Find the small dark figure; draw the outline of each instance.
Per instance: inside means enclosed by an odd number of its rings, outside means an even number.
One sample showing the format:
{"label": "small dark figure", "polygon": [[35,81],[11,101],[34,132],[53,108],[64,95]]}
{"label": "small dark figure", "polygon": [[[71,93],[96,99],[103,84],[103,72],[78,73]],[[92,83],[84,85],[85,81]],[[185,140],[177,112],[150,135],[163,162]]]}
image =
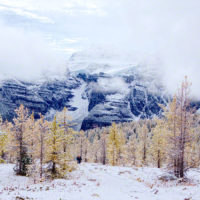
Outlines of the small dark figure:
{"label": "small dark figure", "polygon": [[77,156],[76,160],[77,158],[77,163],[80,164],[82,160],[81,156]]}

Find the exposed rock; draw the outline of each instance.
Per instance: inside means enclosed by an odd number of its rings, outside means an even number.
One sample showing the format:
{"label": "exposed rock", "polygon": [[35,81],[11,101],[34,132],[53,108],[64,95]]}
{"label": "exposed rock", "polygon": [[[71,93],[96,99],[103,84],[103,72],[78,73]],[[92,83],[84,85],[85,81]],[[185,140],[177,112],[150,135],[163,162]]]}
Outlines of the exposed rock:
{"label": "exposed rock", "polygon": [[61,110],[66,106],[70,109],[77,109],[70,106],[69,103],[73,96],[71,89],[79,87],[80,83],[78,80],[74,81],[74,80],[70,82],[70,80],[65,81],[61,81],[55,80],[51,82],[45,82],[41,84],[32,83],[28,83],[14,80],[7,80],[2,82],[0,89],[0,112],[4,120],[6,119],[11,121],[15,115],[14,110],[22,104],[29,109],[30,113],[34,111],[35,117],[39,117],[39,113],[46,114],[50,109]]}
{"label": "exposed rock", "polygon": [[[37,83],[33,82],[25,82],[17,80],[6,80],[1,82],[0,89],[0,113],[4,119],[11,121],[15,115],[14,110],[21,104],[28,108],[30,112],[34,111],[35,117],[38,118],[40,113],[41,113],[51,120],[56,111],[60,111],[65,107],[67,107],[71,114],[74,113],[73,117],[79,125],[78,128],[84,130],[98,127],[109,126],[113,122],[126,122],[141,118],[150,118],[156,115],[160,115],[162,111],[159,104],[167,104],[167,99],[164,95],[164,91],[161,86],[154,86],[151,78],[149,83],[149,79],[142,78],[137,74],[138,72],[131,68],[131,71],[126,73],[109,75],[102,72],[89,74],[84,72],[74,73],[68,73],[65,78],[42,81]],[[118,78],[111,82],[112,86],[104,84],[100,85],[104,80],[108,83],[109,78]],[[124,83],[122,87],[117,83],[118,79]],[[200,107],[200,103],[196,102],[194,105],[198,108]],[[150,88],[156,88],[154,92]]]}

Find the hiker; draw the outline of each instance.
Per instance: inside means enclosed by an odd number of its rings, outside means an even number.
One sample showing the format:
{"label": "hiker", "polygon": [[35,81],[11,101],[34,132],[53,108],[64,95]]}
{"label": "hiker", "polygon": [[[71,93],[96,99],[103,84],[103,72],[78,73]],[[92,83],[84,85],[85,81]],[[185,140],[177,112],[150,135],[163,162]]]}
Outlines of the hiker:
{"label": "hiker", "polygon": [[80,164],[82,160],[82,157],[81,156],[77,156],[76,160],[77,158],[77,163]]}

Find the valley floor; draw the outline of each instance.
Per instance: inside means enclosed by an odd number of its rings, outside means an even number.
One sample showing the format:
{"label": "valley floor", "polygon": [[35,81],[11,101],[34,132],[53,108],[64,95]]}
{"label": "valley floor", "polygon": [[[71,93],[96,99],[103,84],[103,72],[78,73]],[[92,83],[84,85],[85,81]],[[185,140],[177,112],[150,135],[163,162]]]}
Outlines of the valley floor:
{"label": "valley floor", "polygon": [[94,164],[82,163],[77,170],[70,174],[69,180],[64,180],[58,179],[53,181],[45,182],[38,184],[34,184],[32,178],[15,176],[13,170],[14,165],[8,164],[0,164],[0,200],[22,199],[53,200],[132,200],[136,199],[141,200],[200,200],[200,173],[196,170],[191,170],[187,176],[192,181],[185,183],[177,183],[177,181],[165,182],[158,180],[158,176],[165,172],[155,168],[135,168],[119,167],[103,166],[99,164]]}

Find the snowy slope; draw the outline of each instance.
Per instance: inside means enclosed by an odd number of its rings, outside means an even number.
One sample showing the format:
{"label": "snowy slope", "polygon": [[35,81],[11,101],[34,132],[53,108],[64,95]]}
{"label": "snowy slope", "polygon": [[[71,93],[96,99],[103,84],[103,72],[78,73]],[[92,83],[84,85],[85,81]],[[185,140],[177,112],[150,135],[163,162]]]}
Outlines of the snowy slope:
{"label": "snowy slope", "polygon": [[155,168],[137,168],[119,167],[103,166],[99,164],[88,164],[84,163],[79,166],[79,168],[70,175],[68,180],[55,180],[51,182],[45,182],[38,184],[34,184],[30,178],[26,177],[15,176],[12,169],[13,165],[4,164],[0,165],[0,200],[7,200],[16,199],[17,196],[25,199],[44,200],[88,200],[131,200],[135,199],[144,200],[184,200],[188,199],[193,200],[200,200],[200,173],[194,170],[189,172],[188,176],[191,180],[191,183],[183,183],[181,184],[176,181],[168,183],[164,183],[158,180],[159,175],[163,174],[163,171]]}
{"label": "snowy slope", "polygon": [[81,124],[85,117],[87,117],[88,113],[88,105],[89,103],[87,98],[84,98],[84,94],[86,85],[85,83],[82,83],[80,87],[77,89],[73,89],[72,92],[74,96],[72,99],[71,104],[71,106],[77,108],[75,111],[69,111],[69,115],[78,126],[78,130],[80,130]]}

